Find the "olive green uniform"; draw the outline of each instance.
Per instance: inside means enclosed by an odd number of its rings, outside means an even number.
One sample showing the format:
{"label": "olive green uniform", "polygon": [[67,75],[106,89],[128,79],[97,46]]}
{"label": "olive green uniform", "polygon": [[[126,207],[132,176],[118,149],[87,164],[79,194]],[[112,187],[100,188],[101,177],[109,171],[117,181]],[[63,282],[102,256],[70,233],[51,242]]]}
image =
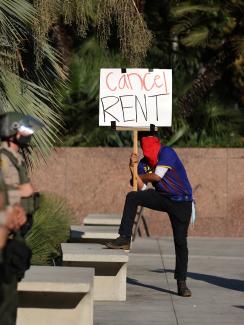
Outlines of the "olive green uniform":
{"label": "olive green uniform", "polygon": [[9,147],[6,142],[3,142],[0,147],[0,154],[1,168],[3,175],[4,181],[6,185],[8,190],[9,204],[13,205],[16,203],[22,203],[21,200],[19,188],[19,185],[30,183],[30,180],[28,176],[25,162],[22,155],[18,152],[15,151]]}
{"label": "olive green uniform", "polygon": [[[31,255],[31,251],[26,245],[23,237],[20,231],[11,235],[8,240],[6,245],[1,253],[2,262],[1,267],[1,275],[2,279],[0,297],[0,325],[14,325],[16,321],[17,307],[18,303],[17,294],[17,283],[24,276],[24,272],[29,266]],[[23,158],[21,154],[9,148],[6,142],[3,142],[0,148],[0,154],[1,170],[7,193],[7,197],[6,204],[12,206],[16,203],[20,203],[26,211],[26,214],[30,216],[33,212],[33,201],[32,197],[28,198],[21,198],[20,196],[19,185],[29,183],[30,181],[27,175],[27,169]]]}
{"label": "olive green uniform", "polygon": [[[16,289],[17,285],[17,281],[15,276],[9,283],[6,278],[6,271],[4,263],[5,247],[0,252],[0,325],[6,325],[15,324],[17,307],[17,291]],[[5,183],[3,177],[2,172],[0,172],[0,190],[1,200],[2,204],[0,212],[0,226],[5,224],[6,212],[6,208],[8,204],[8,195]]]}

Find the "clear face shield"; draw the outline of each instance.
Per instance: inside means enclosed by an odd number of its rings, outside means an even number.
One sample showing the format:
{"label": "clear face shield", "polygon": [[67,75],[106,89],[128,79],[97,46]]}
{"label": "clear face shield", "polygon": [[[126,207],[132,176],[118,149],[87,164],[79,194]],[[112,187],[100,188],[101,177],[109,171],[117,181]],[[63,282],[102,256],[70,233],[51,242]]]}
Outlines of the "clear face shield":
{"label": "clear face shield", "polygon": [[29,115],[25,115],[19,122],[17,128],[16,128],[19,133],[20,133],[20,137],[17,140],[18,144],[23,148],[28,146],[30,143],[31,137],[35,132],[44,127],[44,125],[41,121],[36,118]]}
{"label": "clear face shield", "polygon": [[25,115],[19,122],[18,131],[19,132],[24,136],[29,136],[33,134],[35,132],[44,127],[44,125],[41,121],[36,118],[29,115]]}

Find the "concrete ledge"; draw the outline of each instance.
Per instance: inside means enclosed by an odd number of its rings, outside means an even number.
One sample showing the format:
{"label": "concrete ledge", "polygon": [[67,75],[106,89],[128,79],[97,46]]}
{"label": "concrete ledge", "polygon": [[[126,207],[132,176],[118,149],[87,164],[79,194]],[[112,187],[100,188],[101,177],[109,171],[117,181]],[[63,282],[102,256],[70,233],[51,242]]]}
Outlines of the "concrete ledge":
{"label": "concrete ledge", "polygon": [[118,227],[106,226],[73,226],[73,224],[70,228],[70,241],[73,242],[85,242],[102,243],[115,239],[119,236],[118,233]]}
{"label": "concrete ledge", "polygon": [[18,284],[19,300],[19,306],[17,316],[17,325],[37,325],[56,324],[67,325],[72,324],[76,325],[84,324],[93,325],[93,291],[94,269],[90,268],[76,268],[41,266],[32,266],[26,273],[24,279]]}
{"label": "concrete ledge", "polygon": [[97,213],[93,214],[89,214],[84,218],[83,223],[85,226],[88,225],[113,226],[119,226],[121,221],[122,216],[119,214],[104,214]]}
{"label": "concrete ledge", "polygon": [[94,290],[94,300],[126,301],[126,280],[127,272],[128,254],[121,250],[112,250],[104,248],[102,245],[96,244],[64,243],[61,244],[63,257],[63,265],[68,266],[91,267],[95,267]]}

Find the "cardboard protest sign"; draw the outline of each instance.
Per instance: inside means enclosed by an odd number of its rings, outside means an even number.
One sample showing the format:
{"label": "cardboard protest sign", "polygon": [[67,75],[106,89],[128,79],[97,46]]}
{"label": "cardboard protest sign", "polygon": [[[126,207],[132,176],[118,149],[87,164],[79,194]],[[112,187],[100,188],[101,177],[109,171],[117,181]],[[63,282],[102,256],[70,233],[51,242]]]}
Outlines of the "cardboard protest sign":
{"label": "cardboard protest sign", "polygon": [[110,126],[112,121],[115,121],[117,126],[137,128],[150,126],[151,123],[157,126],[171,126],[172,120],[172,69],[154,69],[150,71],[147,69],[127,69],[123,74],[121,69],[101,69],[100,74],[100,87],[99,110],[99,126]]}

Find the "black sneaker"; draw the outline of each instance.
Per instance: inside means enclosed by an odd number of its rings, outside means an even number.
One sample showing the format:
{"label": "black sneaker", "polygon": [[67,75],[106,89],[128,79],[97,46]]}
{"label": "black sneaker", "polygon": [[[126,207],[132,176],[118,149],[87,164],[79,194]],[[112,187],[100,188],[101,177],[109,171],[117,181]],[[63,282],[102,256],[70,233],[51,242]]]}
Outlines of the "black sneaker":
{"label": "black sneaker", "polygon": [[109,242],[105,244],[107,248],[114,249],[121,249],[128,250],[130,249],[130,245],[131,239],[130,237],[119,236],[119,237],[114,240],[115,241]]}
{"label": "black sneaker", "polygon": [[178,291],[178,295],[184,297],[191,297],[192,294],[189,288],[187,287],[186,282],[187,281],[182,280],[178,280],[177,283]]}

